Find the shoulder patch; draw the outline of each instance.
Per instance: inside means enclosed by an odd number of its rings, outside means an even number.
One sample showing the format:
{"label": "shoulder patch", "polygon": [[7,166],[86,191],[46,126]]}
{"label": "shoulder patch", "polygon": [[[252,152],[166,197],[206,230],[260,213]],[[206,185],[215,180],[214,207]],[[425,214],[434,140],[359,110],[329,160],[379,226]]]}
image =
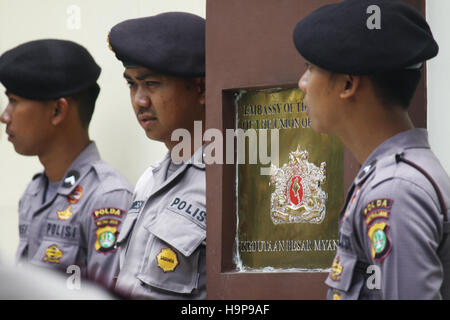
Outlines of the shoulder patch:
{"label": "shoulder patch", "polygon": [[96,235],[96,241],[94,247],[97,252],[106,254],[107,253],[115,250],[116,249],[115,245],[118,234],[117,226],[111,224],[107,224],[102,226],[96,226],[98,227],[95,233]]}
{"label": "shoulder patch", "polygon": [[107,207],[103,208],[97,209],[91,212],[92,217],[93,215],[94,220],[96,220],[102,217],[106,216],[120,218],[124,215],[125,211],[118,208]]}
{"label": "shoulder patch", "polygon": [[388,219],[390,214],[390,210],[392,207],[394,200],[385,198],[381,198],[383,199],[378,199],[370,201],[365,207],[363,211],[364,216],[366,224],[367,225],[368,225],[373,221],[378,218]]}
{"label": "shoulder patch", "polygon": [[391,250],[392,246],[390,240],[388,236],[389,225],[385,222],[381,222],[379,223],[375,223],[369,228],[368,232],[368,236],[370,240],[371,244],[371,251],[372,257],[375,261],[380,262],[385,259]]}
{"label": "shoulder patch", "polygon": [[119,234],[118,228],[121,222],[121,218],[122,218],[126,211],[116,208],[108,207],[97,209],[91,212],[91,214],[95,222],[96,230],[95,229],[96,241],[94,247],[97,252],[105,254],[117,250],[115,245]]}

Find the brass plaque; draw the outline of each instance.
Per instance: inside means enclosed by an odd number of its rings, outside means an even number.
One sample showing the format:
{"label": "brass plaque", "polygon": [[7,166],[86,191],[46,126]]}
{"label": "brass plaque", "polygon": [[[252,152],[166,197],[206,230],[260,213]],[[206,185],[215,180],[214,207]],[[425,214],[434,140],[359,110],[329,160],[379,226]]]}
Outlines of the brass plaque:
{"label": "brass plaque", "polygon": [[[237,229],[235,262],[239,271],[263,270],[272,271],[291,269],[310,271],[324,271],[331,266],[338,243],[338,215],[344,200],[344,148],[342,142],[335,136],[317,133],[310,128],[311,123],[305,112],[303,101],[303,92],[296,88],[290,89],[241,90],[236,98],[236,128],[247,135],[237,152],[245,161],[237,162]],[[266,153],[275,159],[271,151],[278,151],[278,163],[267,164],[259,161],[251,163],[251,154],[261,154],[259,149],[263,141],[267,141]],[[258,141],[251,141],[250,131],[255,132]],[[262,174],[262,168],[266,168],[268,174]],[[278,132],[278,141],[272,139]],[[278,149],[273,147],[272,143],[278,143]],[[240,153],[245,152],[245,157]]]}

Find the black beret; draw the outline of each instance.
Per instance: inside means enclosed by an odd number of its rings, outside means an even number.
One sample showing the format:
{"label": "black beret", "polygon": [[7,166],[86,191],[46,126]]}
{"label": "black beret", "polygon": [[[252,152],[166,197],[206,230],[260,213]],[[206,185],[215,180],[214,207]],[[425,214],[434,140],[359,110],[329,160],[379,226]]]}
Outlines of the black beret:
{"label": "black beret", "polygon": [[109,33],[108,41],[117,58],[123,62],[124,66],[142,66],[166,74],[184,77],[199,77],[205,75],[205,19],[190,13],[178,12],[168,12],[153,16],[128,20],[122,22],[114,26]]}
{"label": "black beret", "polygon": [[[339,3],[327,5],[316,10],[298,22],[293,33],[294,44],[301,55],[310,62],[322,68],[332,72],[359,75],[367,75],[387,72],[414,67],[418,68],[421,63],[436,56],[438,52],[438,46],[426,21],[419,11],[399,0],[347,0]],[[371,23],[379,12],[379,29],[373,27]],[[377,5],[380,11],[373,11],[373,5]]]}
{"label": "black beret", "polygon": [[0,58],[0,81],[8,91],[22,97],[34,100],[51,100],[77,93],[96,83],[102,69],[96,63],[93,58],[85,48],[80,45],[70,41],[51,39],[44,39],[24,43],[4,53]]}

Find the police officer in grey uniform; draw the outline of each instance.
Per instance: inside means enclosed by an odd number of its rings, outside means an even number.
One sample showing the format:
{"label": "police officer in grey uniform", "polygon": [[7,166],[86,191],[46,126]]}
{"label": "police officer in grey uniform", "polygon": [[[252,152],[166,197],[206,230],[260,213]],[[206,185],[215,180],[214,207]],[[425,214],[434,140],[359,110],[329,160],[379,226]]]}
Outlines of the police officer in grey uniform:
{"label": "police officer in grey uniform", "polygon": [[305,93],[304,99],[314,130],[339,136],[362,166],[348,193],[344,207],[339,217],[339,246],[326,282],[329,287],[328,299],[450,299],[450,244],[448,215],[450,188],[450,181],[447,174],[430,148],[426,130],[414,128],[406,110],[419,82],[424,61],[437,55],[438,47],[427,23],[420,13],[401,1],[381,0],[348,0],[319,8],[297,23],[293,35],[296,48],[307,62],[307,69],[299,81],[299,86]]}
{"label": "police officer in grey uniform", "polygon": [[101,159],[95,143],[89,139],[88,127],[100,89],[96,82],[101,70],[87,50],[74,42],[64,40],[46,39],[24,43],[4,53],[0,58],[0,80],[5,88],[9,102],[0,119],[5,125],[9,140],[19,154],[31,156],[37,155],[45,170],[35,175],[19,201],[19,227],[20,241],[17,253],[18,263],[26,262],[36,265],[65,271],[69,266],[74,265],[78,267],[83,277],[113,289],[118,270],[118,256],[114,247],[123,219],[131,201],[132,190],[125,178]]}
{"label": "police officer in grey uniform", "polygon": [[165,143],[169,151],[161,162],[147,169],[136,185],[132,205],[125,220],[117,244],[120,250],[120,271],[116,287],[122,295],[136,299],[204,299],[206,295],[206,268],[205,247],[206,233],[205,166],[202,160],[203,148],[193,146],[184,151],[182,157],[188,161],[179,163],[170,156],[178,142],[171,139],[172,134],[177,128],[194,135],[194,121],[204,121],[205,107],[204,77],[205,73],[205,19],[192,14],[179,12],[170,12],[154,16],[124,21],[113,27],[109,34],[109,44],[118,59],[122,61],[125,68],[124,76],[129,85],[132,105],[138,120],[148,138]]}

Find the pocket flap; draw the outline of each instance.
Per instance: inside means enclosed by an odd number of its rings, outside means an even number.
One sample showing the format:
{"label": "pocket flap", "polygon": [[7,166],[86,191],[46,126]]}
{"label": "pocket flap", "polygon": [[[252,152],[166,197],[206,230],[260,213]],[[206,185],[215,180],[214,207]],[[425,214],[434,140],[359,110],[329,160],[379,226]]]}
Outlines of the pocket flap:
{"label": "pocket flap", "polygon": [[129,212],[126,216],[123,223],[122,224],[117,241],[117,244],[119,244],[123,242],[123,241],[127,239],[130,232],[132,230],[137,218],[138,213],[136,212]]}
{"label": "pocket flap", "polygon": [[58,268],[64,268],[70,265],[78,263],[76,259],[79,251],[79,247],[78,243],[64,242],[66,241],[58,242],[53,240],[55,239],[43,239],[43,240],[38,249],[31,260],[31,264],[42,266],[48,266],[52,265]]}
{"label": "pocket flap", "polygon": [[184,216],[177,213],[166,208],[159,216],[158,218],[152,221],[143,227],[160,239],[169,244],[187,257],[191,255],[196,249],[206,238],[206,231],[200,226]]}
{"label": "pocket flap", "polygon": [[338,251],[332,265],[331,270],[325,282],[330,287],[344,291],[348,291],[352,282],[354,271],[357,261],[357,257],[338,249]]}
{"label": "pocket flap", "polygon": [[[140,281],[150,286],[165,290],[182,294],[190,294],[197,288],[200,275],[199,274],[199,257],[202,251],[204,255],[205,248],[200,248],[188,257],[177,253],[169,248],[164,248],[160,251],[158,251],[159,246],[156,251],[152,254],[149,263],[137,277]],[[176,265],[171,264],[174,268],[171,270],[163,270],[158,262],[159,258],[158,257],[164,250],[167,250],[173,254],[176,258]],[[157,256],[153,256],[155,252],[160,252]]]}

